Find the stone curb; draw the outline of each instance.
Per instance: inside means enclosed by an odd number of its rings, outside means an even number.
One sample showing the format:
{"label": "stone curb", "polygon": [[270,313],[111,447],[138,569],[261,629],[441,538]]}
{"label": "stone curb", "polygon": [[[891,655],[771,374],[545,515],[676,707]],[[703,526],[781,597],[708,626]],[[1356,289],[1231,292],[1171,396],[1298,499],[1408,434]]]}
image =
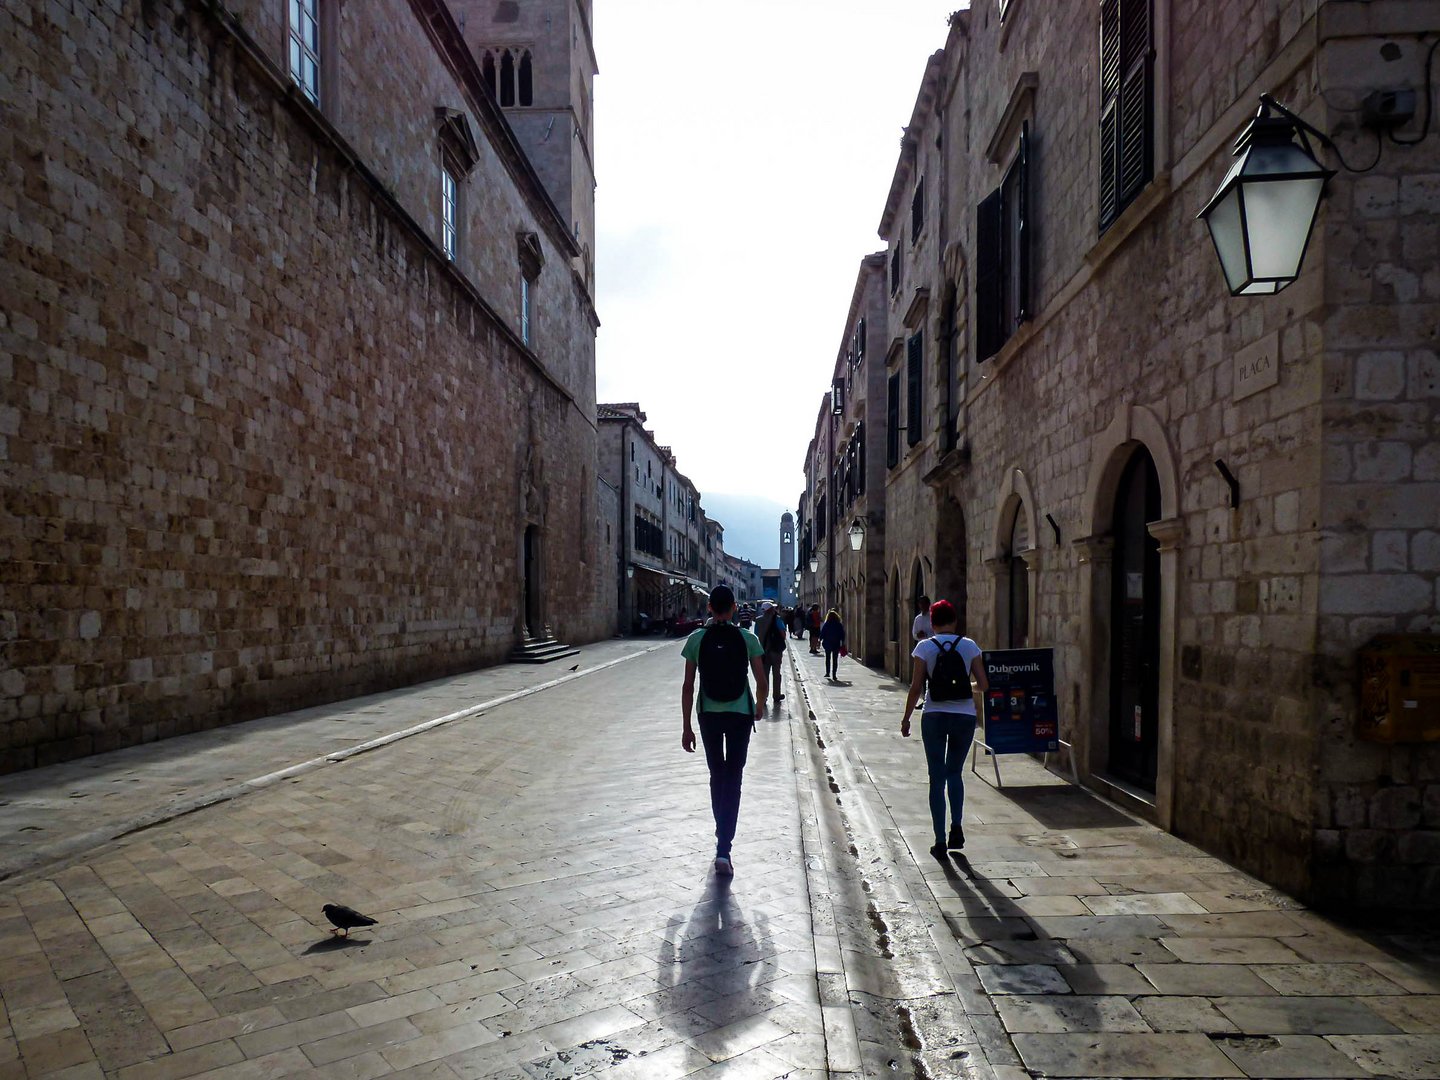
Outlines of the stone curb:
{"label": "stone curb", "polygon": [[142,830],[236,798],[329,765],[335,764],[443,726],[480,715],[493,709],[671,646],[675,643],[668,639],[663,642],[551,680],[464,708],[338,751],[331,752],[257,777],[218,788],[190,798],[175,801],[112,823],[97,829],[32,849],[7,863],[0,863],[0,883],[15,885],[31,879],[57,862]]}
{"label": "stone curb", "polygon": [[[834,752],[837,765],[843,757],[846,775],[834,771],[833,778],[853,788],[853,799],[834,808],[845,829],[866,834],[895,866],[907,869],[890,885],[906,899],[934,943],[941,964],[968,1016],[994,1016],[993,1007],[977,1013],[976,1004],[989,1002],[969,964],[948,932],[939,932],[947,925],[927,884],[917,896],[914,878],[923,879],[915,855],[900,837],[898,826],[890,819],[888,827],[877,819],[880,813],[889,818],[884,799],[867,768],[843,755],[832,736],[820,749],[820,756],[828,761]],[[795,680],[803,693],[809,720],[816,734],[824,738],[816,706],[829,713],[831,722],[839,718],[834,706],[812,694],[811,679],[791,655],[791,664]],[[970,1059],[962,1066],[965,1076],[982,1080],[998,1075],[985,1038],[997,1032],[976,1030],[977,1041],[966,1047],[973,1053],[978,1050],[981,1061]],[[856,981],[845,964],[846,984],[854,987]],[[1012,1051],[998,1056],[1014,1060]]]}

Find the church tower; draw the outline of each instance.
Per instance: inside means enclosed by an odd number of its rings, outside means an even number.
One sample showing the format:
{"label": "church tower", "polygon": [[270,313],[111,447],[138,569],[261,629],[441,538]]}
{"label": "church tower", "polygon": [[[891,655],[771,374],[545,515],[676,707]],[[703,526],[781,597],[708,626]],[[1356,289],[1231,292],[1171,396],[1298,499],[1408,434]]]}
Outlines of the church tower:
{"label": "church tower", "polygon": [[781,516],[781,528],[779,597],[782,606],[793,606],[796,602],[797,597],[794,577],[795,563],[794,516],[788,511]]}
{"label": "church tower", "polygon": [[598,71],[591,31],[592,0],[448,0],[489,87],[551,199],[565,217],[582,252],[580,271],[593,298],[595,234],[593,140],[593,80]]}

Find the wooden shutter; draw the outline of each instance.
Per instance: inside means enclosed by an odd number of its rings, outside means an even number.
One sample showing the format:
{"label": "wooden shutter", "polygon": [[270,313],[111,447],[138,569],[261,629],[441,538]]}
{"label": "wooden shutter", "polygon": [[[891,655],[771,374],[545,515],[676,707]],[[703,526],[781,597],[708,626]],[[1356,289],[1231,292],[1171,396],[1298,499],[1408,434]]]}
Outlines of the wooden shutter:
{"label": "wooden shutter", "polygon": [[856,482],[857,494],[864,495],[866,487],[866,455],[865,426],[862,421],[857,427],[855,436],[856,442],[856,452],[857,478]]}
{"label": "wooden shutter", "polygon": [[[1022,322],[1031,317],[1030,291],[1031,259],[1031,231],[1029,221],[1029,148],[1028,121],[1022,124],[1019,144],[1019,153],[1014,167],[1019,169],[1015,188],[1018,202],[1016,217],[1015,255],[1018,264],[1016,279],[1018,287],[1015,299],[1016,323]],[[1012,326],[1007,332],[1014,331]]]}
{"label": "wooden shutter", "polygon": [[977,211],[976,260],[976,361],[984,361],[997,351],[1006,337],[1001,329],[1003,284],[1002,246],[1003,215],[1000,189],[996,189],[979,204]]}
{"label": "wooden shutter", "polygon": [[1100,154],[1100,227],[1103,231],[1149,182],[1153,174],[1153,94],[1152,0],[1101,0],[1100,52],[1101,66]]}
{"label": "wooden shutter", "polygon": [[1118,200],[1121,206],[1128,205],[1151,178],[1153,150],[1151,137],[1153,104],[1150,0],[1126,0],[1122,5],[1120,26],[1121,78],[1119,111]]}
{"label": "wooden shutter", "polygon": [[918,333],[908,338],[907,347],[907,444],[913,446],[921,439],[922,432],[923,390],[922,378],[923,356],[923,334]]}
{"label": "wooden shutter", "polygon": [[887,467],[893,468],[899,461],[899,427],[900,413],[899,406],[900,386],[899,388],[900,377],[898,373],[889,377],[887,385]]}

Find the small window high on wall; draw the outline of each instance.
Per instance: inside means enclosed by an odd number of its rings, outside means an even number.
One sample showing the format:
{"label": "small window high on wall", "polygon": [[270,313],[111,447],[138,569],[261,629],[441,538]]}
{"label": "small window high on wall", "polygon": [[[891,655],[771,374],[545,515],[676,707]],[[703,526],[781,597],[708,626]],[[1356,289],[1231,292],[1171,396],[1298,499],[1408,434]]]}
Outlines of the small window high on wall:
{"label": "small window high on wall", "polygon": [[318,0],[290,0],[288,7],[288,32],[289,66],[291,78],[313,104],[319,105],[320,83],[320,34]]}

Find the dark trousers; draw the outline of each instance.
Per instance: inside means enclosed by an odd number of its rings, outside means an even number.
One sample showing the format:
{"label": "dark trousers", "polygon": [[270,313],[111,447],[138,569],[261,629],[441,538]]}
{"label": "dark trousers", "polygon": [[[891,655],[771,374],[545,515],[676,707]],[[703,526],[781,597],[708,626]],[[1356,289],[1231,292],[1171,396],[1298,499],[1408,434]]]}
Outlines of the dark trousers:
{"label": "dark trousers", "polygon": [[921,733],[926,756],[929,781],[929,803],[936,844],[946,843],[946,799],[948,794],[951,824],[961,826],[964,796],[963,775],[964,762],[977,728],[977,715],[930,711],[922,712]]}
{"label": "dark trousers", "polygon": [[752,727],[752,717],[746,714],[701,712],[699,716],[700,733],[710,774],[710,789],[713,815],[716,823],[717,856],[729,856],[738,820],[743,770],[746,763]]}
{"label": "dark trousers", "polygon": [[831,677],[838,677],[838,667],[839,653],[838,648],[832,649],[827,647],[824,651],[825,652],[826,676]]}

